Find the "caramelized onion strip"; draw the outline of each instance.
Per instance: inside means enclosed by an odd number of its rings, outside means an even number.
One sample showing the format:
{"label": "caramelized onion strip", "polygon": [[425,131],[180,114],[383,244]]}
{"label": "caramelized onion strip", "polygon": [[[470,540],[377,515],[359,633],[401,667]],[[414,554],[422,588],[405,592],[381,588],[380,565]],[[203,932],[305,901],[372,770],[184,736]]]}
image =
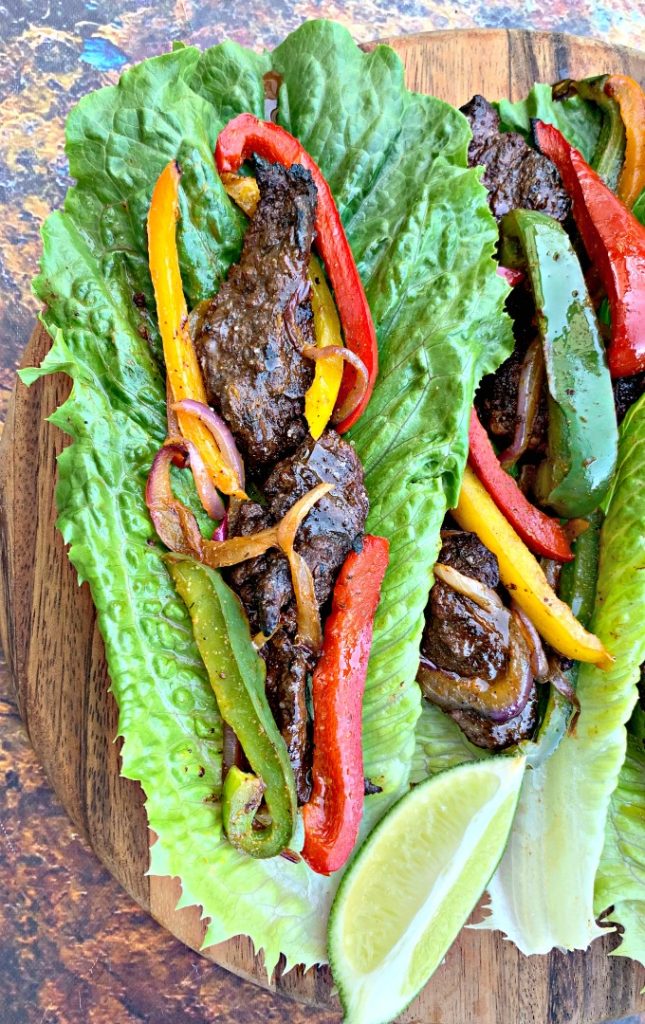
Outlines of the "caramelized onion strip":
{"label": "caramelized onion strip", "polygon": [[203,540],[195,517],[183,504],[174,497],[171,484],[170,469],[172,464],[182,468],[186,467],[192,454],[190,443],[185,441],[176,441],[165,444],[157,453],[153,461],[146,485],[145,500],[155,529],[162,542],[171,550],[178,553],[201,558]]}
{"label": "caramelized onion strip", "polygon": [[232,475],[237,478],[238,496],[243,496],[245,481],[245,473],[243,461],[235,442],[232,432],[222,418],[218,415],[206,404],[193,399],[185,399],[173,404],[171,408],[174,413],[182,413],[199,421],[210,433],[214,439],[221,456]]}
{"label": "caramelized onion strip", "polygon": [[356,372],[356,379],[354,385],[342,403],[333,410],[332,423],[336,424],[341,422],[353,412],[364,398],[369,384],[369,373],[363,361],[358,355],[347,347],[341,346],[326,346],[321,348],[311,345],[306,345],[302,351],[304,356],[313,360],[322,360],[332,358],[341,358],[352,366]]}

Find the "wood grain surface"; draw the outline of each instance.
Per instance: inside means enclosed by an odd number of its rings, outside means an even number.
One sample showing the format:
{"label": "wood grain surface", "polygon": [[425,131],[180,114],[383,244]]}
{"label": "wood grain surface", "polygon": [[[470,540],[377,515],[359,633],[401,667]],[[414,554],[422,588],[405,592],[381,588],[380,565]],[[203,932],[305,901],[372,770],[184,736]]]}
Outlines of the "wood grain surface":
{"label": "wood grain surface", "polygon": [[[177,880],[146,877],[149,837],[139,786],[119,776],[119,746],[113,742],[118,714],[111,695],[101,639],[87,585],[79,588],[54,523],[55,459],[67,440],[44,420],[70,391],[68,379],[56,375],[27,388],[16,387],[0,446],[0,528],[4,534],[0,557],[0,636],[17,689],[20,709],[36,752],[74,824],[89,841],[99,858],[137,901],[187,945],[198,950],[205,933],[196,908],[174,911],[179,889]],[[645,972],[622,958],[606,958],[616,938],[594,943],[588,952],[524,958],[497,934],[463,931],[429,985],[401,1019],[426,1024],[589,1024],[642,1011],[645,1003],[639,993],[645,983]],[[634,51],[556,34],[490,30],[430,33],[390,40],[405,62],[408,85],[460,105],[476,91],[490,97],[522,97],[534,81],[618,70],[645,80],[645,57]],[[335,1005],[328,969],[281,974],[279,967],[270,987],[314,1005]],[[267,978],[247,939],[242,937],[204,951],[204,956],[264,986]],[[26,350],[22,365],[38,364],[49,346],[48,335],[37,327]]]}

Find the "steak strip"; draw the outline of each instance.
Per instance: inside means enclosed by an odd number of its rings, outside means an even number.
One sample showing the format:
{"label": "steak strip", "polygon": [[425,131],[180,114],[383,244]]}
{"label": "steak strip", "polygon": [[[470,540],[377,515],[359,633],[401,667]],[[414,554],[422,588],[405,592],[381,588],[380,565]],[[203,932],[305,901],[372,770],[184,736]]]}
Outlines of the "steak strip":
{"label": "steak strip", "polygon": [[209,404],[222,415],[233,433],[251,475],[259,477],[285,455],[293,451],[308,433],[304,414],[304,396],[313,379],[313,363],[302,355],[303,346],[314,343],[313,318],[307,273],[313,237],[317,200],[315,185],[309,172],[298,165],[288,168],[256,158],[254,162],[261,200],[245,234],[241,257],[202,316],[195,343],[203,374]]}
{"label": "steak strip", "polygon": [[[505,670],[508,663],[508,652],[501,635],[493,629],[484,629],[477,615],[477,607],[473,601],[437,579],[431,591],[426,613],[426,622],[421,645],[422,656],[438,668],[465,677],[478,676],[493,683]],[[537,691],[534,683],[529,698],[521,713],[505,722],[494,722],[473,711],[458,710],[447,712],[473,744],[492,750],[502,749],[532,735],[537,721]],[[499,586],[499,571],[497,559],[481,542],[475,534],[458,530],[448,530],[442,534],[443,541],[438,560],[494,590]]]}
{"label": "steak strip", "polygon": [[488,191],[488,199],[491,210],[498,220],[511,210],[519,208],[543,212],[563,223],[570,213],[571,204],[558,172],[550,160],[529,146],[520,134],[513,132],[501,132],[499,115],[492,105],[481,95],[474,95],[470,101],[460,108],[469,121],[473,135],[468,152],[469,166],[484,166],[482,182]]}
{"label": "steak strip", "polygon": [[[306,517],[296,535],[295,548],[305,559],[313,575],[316,599],[320,608],[327,606],[339,570],[350,551],[362,539],[368,508],[368,501],[360,462],[351,445],[329,428],[317,442],[309,436],[296,452],[279,463],[265,482],[266,508],[254,502],[243,502],[230,521],[231,535],[248,535],[276,523],[297,500],[321,482],[333,483],[335,489],[323,497]],[[267,664],[267,694],[277,723],[285,740],[294,770],[298,797],[302,804],[309,798],[310,741],[306,703],[307,680],[315,668],[317,655],[297,641],[295,598],[287,559],[280,551],[271,550],[264,555],[228,570],[229,581],[240,597],[249,618],[252,630],[270,637],[260,650]]]}

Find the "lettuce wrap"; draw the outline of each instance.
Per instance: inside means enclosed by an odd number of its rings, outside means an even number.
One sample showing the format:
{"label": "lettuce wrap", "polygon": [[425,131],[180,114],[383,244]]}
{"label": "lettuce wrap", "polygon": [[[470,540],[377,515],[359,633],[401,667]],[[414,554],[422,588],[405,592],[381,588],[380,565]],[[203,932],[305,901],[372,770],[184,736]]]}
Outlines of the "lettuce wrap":
{"label": "lettuce wrap", "polygon": [[[607,930],[595,920],[611,908],[608,920],[622,928],[622,942],[615,952],[645,963],[645,850],[645,798],[637,772],[643,768],[642,748],[632,739],[626,761],[627,724],[636,701],[640,665],[645,659],[645,599],[643,509],[645,502],[645,397],[631,407],[621,427],[618,464],[611,492],[604,502],[606,516],[602,530],[596,607],[590,628],[616,657],[613,667],[605,673],[592,666],[580,666],[577,691],[582,711],[575,733],[565,736],[552,757],[527,774],[507,850],[489,887],[489,915],[479,927],[499,929],[526,954],[545,953],[553,948],[582,949]],[[555,125],[590,160],[599,137],[601,117],[595,105],[577,96],[554,102],[550,85],[537,84],[525,100],[513,104],[503,100],[497,104],[503,129],[530,135],[530,121],[534,117]],[[426,724],[414,764],[428,764],[428,738],[439,732],[453,764],[458,754],[457,737],[425,712]],[[634,214],[645,223],[645,192],[634,205]]]}
{"label": "lettuce wrap", "polygon": [[[145,478],[166,432],[165,384],[146,249],[145,222],[153,186],[163,167],[175,157],[182,168],[178,242],[183,281],[189,307],[214,294],[240,251],[246,221],[224,192],[212,158],[217,133],[238,112],[264,113],[263,75],[271,69],[282,75],[277,119],[302,141],[330,183],[367,293],[379,339],[380,373],[369,408],[350,435],[365,468],[371,508],[367,529],[390,540],[390,563],[376,620],[364,705],[364,771],[384,792],[367,800],[367,817],[374,821],[408,785],[422,698],[415,681],[423,619],[444,512],[456,502],[467,449],[467,428],[475,384],[509,355],[513,337],[502,306],[508,290],[493,262],[497,232],[477,170],[467,169],[468,123],[460,113],[441,101],[405,90],[402,62],[387,46],[363,54],[342,27],[320,20],[303,25],[271,53],[256,54],[227,41],[204,52],[184,46],[127,70],[118,84],[85,97],[67,119],[66,149],[75,185],[43,228],[43,259],[34,290],[46,308],[41,319],[55,342],[40,369],[23,372],[23,381],[63,370],[74,380],[70,397],[51,419],[73,439],[58,461],[57,520],[80,581],[88,581],[97,610],[123,739],[122,773],[142,784],[150,827],[158,837],[151,850],[150,874],[179,876],[183,888],[179,906],[198,905],[208,922],[205,946],[243,932],[250,935],[270,974],[282,952],[287,968],[326,960],[326,914],[339,878],[315,876],[303,862],[253,861],[226,842],[221,825],[222,728],[215,700],[197,652],[185,607],[174,592],[144,501]],[[232,647],[251,643],[243,622],[230,637]],[[176,475],[178,494],[188,503],[192,485]]]}

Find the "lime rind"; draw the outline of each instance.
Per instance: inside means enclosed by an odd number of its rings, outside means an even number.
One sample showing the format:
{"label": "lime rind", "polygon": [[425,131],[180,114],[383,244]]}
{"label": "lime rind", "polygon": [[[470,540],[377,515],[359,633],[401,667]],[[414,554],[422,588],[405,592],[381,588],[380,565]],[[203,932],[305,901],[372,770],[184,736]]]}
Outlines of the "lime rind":
{"label": "lime rind", "polygon": [[525,768],[525,757],[501,758],[461,765],[430,778],[398,801],[361,847],[341,883],[330,915],[329,956],[348,1024],[387,1024],[407,1006],[443,960],[444,956],[482,894],[503,853],[514,816]]}

